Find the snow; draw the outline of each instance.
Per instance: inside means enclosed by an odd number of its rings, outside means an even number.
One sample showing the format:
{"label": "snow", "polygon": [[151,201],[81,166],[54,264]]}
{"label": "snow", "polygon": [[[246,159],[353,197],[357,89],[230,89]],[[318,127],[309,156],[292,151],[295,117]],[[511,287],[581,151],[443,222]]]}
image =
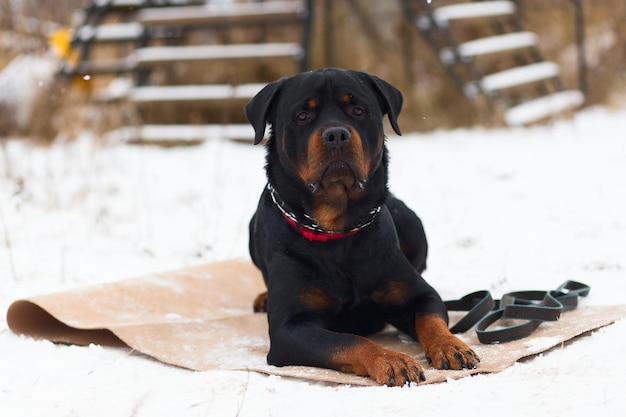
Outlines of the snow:
{"label": "snow", "polygon": [[41,57],[33,55],[18,55],[5,67],[0,72],[0,109],[12,115],[17,127],[24,129],[28,127],[31,119],[33,106],[37,99],[40,90],[48,86],[53,80],[56,69],[56,61],[50,57]]}
{"label": "snow", "polygon": [[492,16],[507,15],[513,14],[516,9],[515,3],[511,1],[505,1],[497,0],[495,1],[484,1],[469,3],[455,4],[436,8],[433,15],[439,26],[446,26],[450,20],[479,18]]}
{"label": "snow", "polygon": [[542,351],[551,346],[553,346],[558,339],[553,337],[541,337],[525,343],[526,346],[533,352],[537,352]]}
{"label": "snow", "polygon": [[518,105],[507,110],[505,114],[505,119],[508,125],[512,126],[526,124],[539,120],[550,115],[581,106],[584,102],[584,96],[580,91],[574,90],[565,90],[546,96],[541,97]]}
{"label": "snow", "polygon": [[550,62],[541,62],[520,67],[514,68],[484,76],[480,83],[485,90],[491,91],[508,88],[557,76],[560,71],[558,64]]}
{"label": "snow", "polygon": [[154,86],[136,87],[130,90],[129,94],[131,99],[136,102],[173,101],[213,100],[236,99],[248,99],[254,97],[266,84],[242,84],[237,86],[227,85],[194,85],[172,86]]}
{"label": "snow", "polygon": [[133,59],[143,64],[197,60],[227,59],[248,58],[262,58],[286,56],[287,57],[298,57],[302,55],[302,49],[300,45],[295,43],[268,43],[265,44],[210,45],[172,46],[145,47],[136,49],[133,55]]}
{"label": "snow", "polygon": [[180,125],[170,124],[168,125],[147,125],[124,127],[117,129],[106,134],[107,140],[116,141],[125,141],[142,140],[149,143],[155,143],[168,141],[187,142],[192,143],[196,141],[201,141],[212,138],[216,138],[240,140],[249,140],[254,138],[254,130],[249,124],[211,125]]}
{"label": "snow", "polygon": [[516,32],[507,34],[477,39],[463,43],[459,45],[459,53],[464,57],[469,57],[482,55],[532,46],[536,43],[537,37],[533,32]]}
{"label": "snow", "polygon": [[[458,45],[458,54],[463,58],[468,58],[495,53],[505,51],[509,51],[529,47],[536,44],[537,36],[531,32],[516,32],[512,33],[481,38],[462,43]],[[453,48],[443,48],[440,53],[441,60],[449,64],[453,63],[455,58]]]}
{"label": "snow", "polygon": [[106,42],[115,41],[132,40],[139,39],[145,30],[141,24],[134,22],[124,23],[112,23],[95,26],[88,25],[79,27],[77,31],[77,38],[85,42],[90,41],[94,39],[98,41]]}
{"label": "snow", "polygon": [[[488,130],[478,128],[389,137],[391,157],[390,181],[392,190],[418,212],[424,221],[430,242],[429,268],[425,275],[446,299],[455,298],[479,289],[489,289],[496,298],[508,291],[555,288],[568,278],[590,284],[593,289],[579,306],[624,304],[626,256],[626,140],[626,110],[587,109],[570,121],[559,121],[550,126]],[[247,224],[264,184],[263,147],[217,140],[195,147],[161,149],[117,144],[103,146],[86,134],[78,140],[45,148],[10,140],[0,152],[0,310],[5,312],[12,301],[27,296],[76,288],[234,257],[247,259]],[[124,349],[57,345],[16,335],[7,329],[4,313],[0,318],[0,416],[287,416],[470,415],[488,415],[506,410],[508,415],[584,415],[623,416],[623,397],[626,387],[625,319],[497,374],[483,375],[433,385],[398,388],[334,386],[244,372],[225,371],[193,372],[168,366]]]}

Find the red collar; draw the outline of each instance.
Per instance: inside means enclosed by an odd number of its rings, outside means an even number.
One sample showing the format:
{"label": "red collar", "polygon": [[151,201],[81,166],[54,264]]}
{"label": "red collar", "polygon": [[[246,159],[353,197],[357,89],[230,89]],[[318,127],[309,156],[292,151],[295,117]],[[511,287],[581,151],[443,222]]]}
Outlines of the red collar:
{"label": "red collar", "polygon": [[354,235],[373,223],[376,216],[381,211],[381,206],[376,207],[369,212],[371,217],[353,229],[343,232],[339,232],[327,231],[320,228],[315,224],[309,225],[303,222],[299,222],[295,214],[287,209],[285,202],[278,195],[274,187],[268,183],[267,188],[270,193],[271,198],[275,205],[279,210],[284,219],[303,237],[310,241],[325,242],[332,240],[346,238]]}
{"label": "red collar", "polygon": [[362,230],[365,226],[361,227],[345,232],[317,231],[299,224],[285,212],[281,211],[283,217],[291,226],[295,228],[298,233],[303,237],[310,241],[326,242],[329,240],[339,239],[355,235],[357,233]]}

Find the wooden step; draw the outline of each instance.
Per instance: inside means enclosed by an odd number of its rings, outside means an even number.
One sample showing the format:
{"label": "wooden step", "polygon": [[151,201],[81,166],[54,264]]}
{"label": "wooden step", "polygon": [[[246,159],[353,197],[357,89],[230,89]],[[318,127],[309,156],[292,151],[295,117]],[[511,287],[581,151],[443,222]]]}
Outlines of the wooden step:
{"label": "wooden step", "polygon": [[139,11],[136,16],[138,21],[147,26],[172,25],[200,25],[243,24],[266,22],[289,21],[296,21],[307,15],[307,11],[303,1],[269,1],[266,2],[232,3],[222,4],[209,4],[202,6],[184,6],[173,8],[146,8]]}
{"label": "wooden step", "polygon": [[132,88],[129,93],[129,99],[137,104],[148,103],[171,102],[195,102],[210,101],[233,100],[248,100],[255,96],[266,84],[243,84],[238,86],[228,85],[195,85],[173,86],[149,86]]}
{"label": "wooden step", "polygon": [[130,90],[133,88],[134,82],[130,77],[121,76],[113,79],[105,86],[92,92],[91,98],[94,102],[107,103],[115,102],[127,98]]}
{"label": "wooden step", "polygon": [[566,90],[529,101],[508,109],[505,114],[505,120],[508,125],[515,126],[523,125],[535,122],[562,112],[582,106],[584,102],[584,96],[580,91],[574,90]]}
{"label": "wooden step", "polygon": [[497,0],[495,1],[485,1],[464,3],[445,6],[437,8],[433,11],[433,17],[439,26],[447,26],[451,21],[511,15],[515,13],[516,9],[516,4],[512,1],[505,1]]}
{"label": "wooden step", "polygon": [[110,9],[136,9],[144,6],[148,2],[145,0],[96,0],[92,3],[99,7],[107,7]]}
{"label": "wooden step", "polygon": [[85,42],[95,41],[100,42],[112,42],[131,41],[139,39],[143,33],[143,27],[141,24],[134,22],[128,23],[118,23],[98,25],[97,26],[89,25],[85,25],[77,28],[74,38],[74,41]]}
{"label": "wooden step", "polygon": [[195,144],[214,139],[223,139],[249,141],[254,139],[254,131],[250,125],[246,124],[235,124],[229,125],[212,124],[208,125],[154,125],[132,126],[123,127],[107,133],[104,140],[115,142],[119,142],[153,144],[165,146],[187,144]]}
{"label": "wooden step", "polygon": [[192,4],[197,4],[202,3],[202,0],[162,0],[157,2],[146,0],[94,0],[92,3],[98,7],[106,7],[110,10],[136,10],[148,6],[155,6],[155,2],[159,6],[182,6]]}
{"label": "wooden step", "polygon": [[552,62],[541,62],[510,69],[484,76],[480,82],[482,88],[486,91],[495,91],[518,86],[552,78],[558,76],[560,71],[558,65]]}
{"label": "wooden step", "polygon": [[84,61],[80,63],[73,69],[69,68],[63,71],[67,74],[71,73],[73,75],[86,75],[109,74],[121,74],[129,72],[135,68],[135,64],[127,58],[121,58],[117,59],[112,59],[93,61]]}
{"label": "wooden step", "polygon": [[227,59],[261,58],[278,57],[291,57],[297,59],[301,57],[303,53],[301,45],[293,43],[269,43],[267,44],[212,45],[188,46],[169,46],[140,48],[136,50],[132,58],[138,66],[149,66],[166,63],[186,61],[197,61]]}
{"label": "wooden step", "polygon": [[[457,49],[458,53],[461,58],[472,58],[485,55],[516,50],[534,46],[537,42],[537,36],[531,32],[517,32],[477,39],[459,44]],[[442,61],[449,63],[454,61],[454,53],[452,48],[443,48],[440,53],[440,57]]]}

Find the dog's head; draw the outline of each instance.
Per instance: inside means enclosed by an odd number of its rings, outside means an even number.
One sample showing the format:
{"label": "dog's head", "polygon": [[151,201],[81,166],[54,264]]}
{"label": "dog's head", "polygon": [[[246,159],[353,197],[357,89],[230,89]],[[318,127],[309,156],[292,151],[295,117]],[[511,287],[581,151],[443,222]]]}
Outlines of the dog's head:
{"label": "dog's head", "polygon": [[348,219],[339,212],[346,211],[349,202],[365,198],[369,194],[386,192],[386,152],[383,128],[383,116],[387,114],[393,130],[400,135],[397,118],[402,106],[402,95],[397,89],[381,79],[367,73],[333,68],[329,68],[299,74],[270,83],[255,96],[245,108],[246,115],[255,130],[255,145],[263,139],[267,122],[272,127],[268,145],[267,168],[270,181],[279,182],[288,177],[291,181],[290,187],[301,188],[308,198],[301,202],[303,211],[313,215],[320,225],[330,230],[336,230],[347,226]]}

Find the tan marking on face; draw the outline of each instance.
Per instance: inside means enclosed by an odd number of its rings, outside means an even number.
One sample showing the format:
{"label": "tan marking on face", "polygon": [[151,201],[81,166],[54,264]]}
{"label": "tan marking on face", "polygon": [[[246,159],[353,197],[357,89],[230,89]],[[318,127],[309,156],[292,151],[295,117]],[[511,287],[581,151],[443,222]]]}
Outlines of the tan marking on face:
{"label": "tan marking on face", "polygon": [[[336,157],[331,156],[331,150],[327,148],[320,130],[316,130],[309,138],[308,142],[306,158],[298,163],[298,174],[305,184],[312,182],[316,182],[320,180],[329,163],[339,159],[343,160],[353,168],[358,180],[368,179],[371,162],[371,159],[365,153],[361,136],[355,129],[348,127],[351,135],[350,142],[343,150],[343,155]],[[283,142],[283,152],[286,153],[286,147],[284,139]]]}
{"label": "tan marking on face", "polygon": [[349,129],[351,136],[349,144],[349,148],[352,159],[353,166],[356,170],[357,180],[360,180],[368,178],[369,174],[370,163],[369,159],[365,154],[362,138],[356,130],[350,127]]}
{"label": "tan marking on face", "polygon": [[319,131],[316,131],[309,137],[307,149],[307,154],[303,161],[300,161],[298,168],[298,174],[305,184],[315,180],[316,176],[321,174],[318,173],[319,169],[323,164],[325,156],[325,148],[324,141]]}
{"label": "tan marking on face", "polygon": [[[358,182],[368,178],[371,161],[364,151],[362,139],[355,129],[348,127],[351,135],[350,141],[342,150],[340,155],[334,155],[332,150],[325,144],[320,130],[315,131],[309,138],[306,158],[298,164],[297,172],[305,185],[314,184],[322,184],[313,196],[312,209],[312,214],[319,226],[325,230],[332,231],[343,231],[346,224],[348,204],[349,200],[363,191],[358,188]],[[336,181],[329,180],[324,174],[330,164],[339,160],[349,165],[355,176],[354,178],[347,177]]]}
{"label": "tan marking on face", "polygon": [[315,98],[311,98],[307,100],[307,105],[309,109],[313,109],[317,107],[318,103],[316,99]]}
{"label": "tan marking on face", "polygon": [[352,96],[351,94],[347,93],[341,97],[341,101],[346,104],[351,102]]}

